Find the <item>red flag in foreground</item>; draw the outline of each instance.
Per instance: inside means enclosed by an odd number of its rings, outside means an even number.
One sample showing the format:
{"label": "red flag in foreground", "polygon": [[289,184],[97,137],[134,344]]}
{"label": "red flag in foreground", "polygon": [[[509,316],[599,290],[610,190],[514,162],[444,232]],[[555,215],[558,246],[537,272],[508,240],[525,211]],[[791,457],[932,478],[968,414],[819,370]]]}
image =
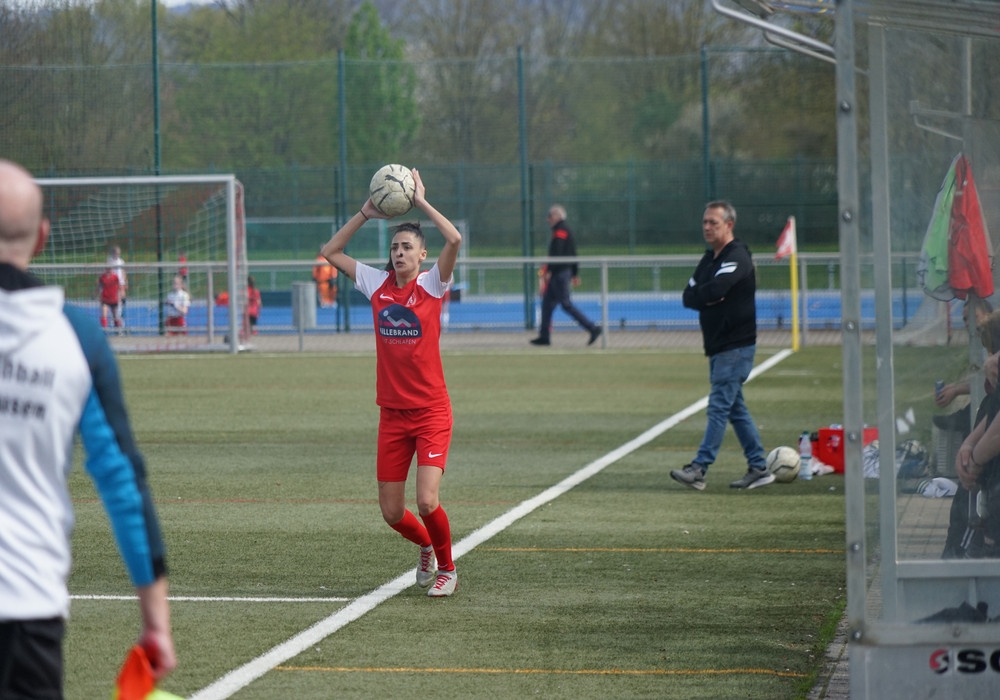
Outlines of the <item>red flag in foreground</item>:
{"label": "red flag in foreground", "polygon": [[992,263],[993,251],[970,164],[965,155],[961,155],[955,163],[955,189],[949,228],[948,273],[948,282],[959,299],[965,299],[971,290],[980,298],[986,298],[994,293]]}
{"label": "red flag in foreground", "polygon": [[980,298],[990,297],[994,292],[992,263],[994,252],[968,158],[960,152],[952,162],[939,190],[924,240],[917,271],[919,280],[926,294],[937,300],[966,299],[971,292]]}
{"label": "red flag in foreground", "polygon": [[777,242],[777,251],[774,259],[779,260],[783,258],[797,253],[796,226],[794,216],[790,216]]}
{"label": "red flag in foreground", "polygon": [[182,700],[178,696],[156,689],[152,669],[146,653],[142,646],[137,644],[131,648],[122,667],[112,694],[112,700]]}

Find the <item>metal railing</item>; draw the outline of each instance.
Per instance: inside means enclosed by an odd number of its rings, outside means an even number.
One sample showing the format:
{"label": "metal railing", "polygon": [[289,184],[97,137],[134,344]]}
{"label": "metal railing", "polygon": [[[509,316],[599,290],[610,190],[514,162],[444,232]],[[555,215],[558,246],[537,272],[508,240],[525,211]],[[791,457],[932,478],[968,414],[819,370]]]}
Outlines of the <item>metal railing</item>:
{"label": "metal railing", "polygon": [[[680,295],[700,255],[666,256],[584,256],[576,258],[581,284],[573,290],[573,302],[609,334],[628,344],[630,334],[642,333],[646,344],[651,334],[663,334],[658,344],[671,345],[670,332],[698,332],[698,313],[683,307]],[[463,258],[456,269],[456,281],[444,311],[443,328],[447,333],[522,333],[537,330],[540,312],[536,272],[553,259],[543,257]],[[301,287],[311,282],[314,261],[251,261],[248,268],[262,294],[263,308],[255,330],[260,336],[305,333],[313,335],[371,332],[372,320],[369,303],[345,276],[339,275],[336,305],[301,304]],[[798,255],[800,342],[809,344],[811,332],[840,330],[840,257],[834,253]],[[186,334],[212,344],[229,322],[229,306],[220,299],[227,273],[225,263],[188,263],[192,301]],[[176,263],[126,265],[130,283],[123,333],[133,336],[162,336],[163,271],[175,271]],[[946,305],[931,300],[918,288],[915,254],[900,254],[893,261],[899,283],[894,285],[893,324],[896,329],[920,327],[937,322],[945,312],[949,323],[961,324],[957,309],[947,314]],[[757,323],[760,331],[790,331],[792,303],[788,260],[777,261],[757,256]],[[38,265],[32,270],[48,282],[65,285],[68,302],[101,312],[93,290],[103,265]],[[862,289],[862,328],[875,327],[874,291],[870,287]],[[553,319],[553,332],[580,330],[574,320],[557,309]],[[861,262],[863,269],[871,270],[871,256]],[[366,260],[379,268],[382,260]]]}

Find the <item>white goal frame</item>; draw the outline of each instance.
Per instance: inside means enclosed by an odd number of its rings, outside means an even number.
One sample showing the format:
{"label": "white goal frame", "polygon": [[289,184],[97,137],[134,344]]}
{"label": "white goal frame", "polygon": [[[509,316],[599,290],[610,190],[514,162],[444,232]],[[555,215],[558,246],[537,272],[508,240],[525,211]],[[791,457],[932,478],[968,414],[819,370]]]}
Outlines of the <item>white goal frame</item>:
{"label": "white goal frame", "polygon": [[[246,306],[246,277],[248,268],[245,226],[246,219],[243,206],[243,187],[234,174],[200,175],[36,178],[35,182],[45,191],[50,188],[67,187],[162,186],[193,185],[216,185],[225,189],[225,229],[226,259],[185,263],[193,270],[207,271],[210,279],[211,268],[224,264],[227,274],[227,292],[230,303],[227,332],[221,344],[214,344],[213,309],[208,310],[207,343],[190,341],[162,342],[143,342],[113,343],[117,351],[183,351],[226,350],[234,354],[245,348],[240,342],[247,335]],[[57,273],[60,268],[82,268],[98,273],[105,267],[98,260],[90,264],[52,264],[40,263],[31,267],[45,277],[46,272]],[[125,270],[140,268],[151,269],[176,269],[177,263],[159,263],[152,264],[125,265]]]}

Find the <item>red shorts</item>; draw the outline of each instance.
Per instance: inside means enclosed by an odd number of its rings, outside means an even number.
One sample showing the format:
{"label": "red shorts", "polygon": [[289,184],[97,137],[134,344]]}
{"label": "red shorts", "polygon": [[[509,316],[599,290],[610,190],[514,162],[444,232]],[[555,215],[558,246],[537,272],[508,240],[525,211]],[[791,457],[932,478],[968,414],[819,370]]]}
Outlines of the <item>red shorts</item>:
{"label": "red shorts", "polygon": [[[173,329],[181,329],[186,328],[186,321],[184,316],[168,316],[165,320],[165,327]],[[177,331],[173,331],[175,334]]]}
{"label": "red shorts", "polygon": [[452,412],[450,402],[440,406],[422,409],[401,409],[381,408],[378,434],[377,477],[378,481],[394,482],[405,481],[415,453],[418,466],[436,466],[445,470],[452,432]]}

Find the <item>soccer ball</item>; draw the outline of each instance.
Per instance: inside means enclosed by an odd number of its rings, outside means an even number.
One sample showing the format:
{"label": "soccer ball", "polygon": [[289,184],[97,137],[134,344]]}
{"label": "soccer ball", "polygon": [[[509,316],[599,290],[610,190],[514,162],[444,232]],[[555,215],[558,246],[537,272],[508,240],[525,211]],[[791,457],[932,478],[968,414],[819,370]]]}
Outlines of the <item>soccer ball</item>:
{"label": "soccer ball", "polygon": [[797,450],[788,446],[780,446],[771,450],[766,459],[766,466],[768,471],[775,476],[775,481],[782,483],[788,483],[796,479],[801,467],[801,460]]}
{"label": "soccer ball", "polygon": [[370,183],[370,196],[373,204],[379,211],[389,217],[395,217],[403,215],[412,208],[415,188],[414,181],[410,169],[400,164],[390,164],[382,167],[373,176]]}

